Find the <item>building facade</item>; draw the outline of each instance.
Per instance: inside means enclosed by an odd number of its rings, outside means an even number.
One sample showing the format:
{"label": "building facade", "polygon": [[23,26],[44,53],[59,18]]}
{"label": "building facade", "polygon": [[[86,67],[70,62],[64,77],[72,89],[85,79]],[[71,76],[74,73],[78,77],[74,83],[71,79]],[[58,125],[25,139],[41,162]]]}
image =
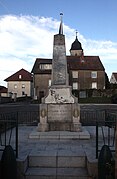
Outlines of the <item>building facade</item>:
{"label": "building facade", "polygon": [[[81,43],[78,40],[77,35],[76,33],[76,38],[74,42],[72,43],[70,51],[70,56],[67,56],[67,67],[69,80],[68,81],[69,85],[72,86],[72,90],[75,91],[90,89],[105,89],[105,70],[103,64],[102,64],[100,59],[99,56],[84,56],[84,55]],[[47,95],[48,88],[51,84],[52,61],[52,59],[37,58],[32,69],[32,72],[34,76],[34,85],[35,97],[39,98],[40,99],[45,96]]]}
{"label": "building facade", "polygon": [[8,89],[6,87],[2,86],[0,86],[0,96],[3,97],[7,97],[8,95],[7,91]]}
{"label": "building facade", "polygon": [[32,97],[33,95],[33,79],[32,74],[25,70],[26,69],[22,69],[20,70],[6,79],[5,80],[7,83],[8,92],[8,96],[9,96],[15,99],[15,98],[20,97],[27,96]]}
{"label": "building facade", "polygon": [[117,84],[117,73],[112,73],[110,80],[110,83],[115,84]]}

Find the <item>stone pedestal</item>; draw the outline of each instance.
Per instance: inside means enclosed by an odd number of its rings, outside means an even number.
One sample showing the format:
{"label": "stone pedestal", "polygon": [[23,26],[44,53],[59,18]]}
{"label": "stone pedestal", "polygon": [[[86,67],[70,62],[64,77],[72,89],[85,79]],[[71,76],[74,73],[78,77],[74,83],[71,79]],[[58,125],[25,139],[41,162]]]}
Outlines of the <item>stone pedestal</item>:
{"label": "stone pedestal", "polygon": [[55,104],[59,103],[63,104],[61,103],[77,103],[78,101],[78,99],[72,95],[71,90],[71,86],[57,85],[59,86],[52,86],[49,88],[48,95],[44,98],[43,98],[42,102],[45,103],[55,103]]}
{"label": "stone pedestal", "polygon": [[75,103],[71,103],[73,104],[40,104],[40,124],[39,122],[37,131],[72,131],[76,132],[81,131],[80,114],[80,108],[79,104]]}

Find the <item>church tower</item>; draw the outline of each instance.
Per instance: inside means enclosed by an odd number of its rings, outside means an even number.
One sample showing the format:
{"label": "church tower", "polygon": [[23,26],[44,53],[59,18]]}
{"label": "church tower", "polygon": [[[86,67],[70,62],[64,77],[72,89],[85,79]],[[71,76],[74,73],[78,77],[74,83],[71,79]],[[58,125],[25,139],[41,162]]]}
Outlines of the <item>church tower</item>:
{"label": "church tower", "polygon": [[77,34],[77,30],[76,32],[76,38],[74,42],[72,43],[70,51],[71,56],[77,56],[81,57],[83,55],[83,51],[81,43],[78,41]]}

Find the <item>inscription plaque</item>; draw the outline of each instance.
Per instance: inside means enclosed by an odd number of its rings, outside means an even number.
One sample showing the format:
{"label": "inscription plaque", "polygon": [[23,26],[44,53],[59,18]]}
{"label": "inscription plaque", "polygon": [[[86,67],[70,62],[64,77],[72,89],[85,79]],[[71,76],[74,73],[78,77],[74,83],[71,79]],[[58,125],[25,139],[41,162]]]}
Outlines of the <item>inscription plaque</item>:
{"label": "inscription plaque", "polygon": [[56,104],[52,105],[54,104],[49,104],[48,107],[48,122],[71,122],[72,120],[71,113],[72,115],[71,110],[71,104],[62,104],[60,105]]}

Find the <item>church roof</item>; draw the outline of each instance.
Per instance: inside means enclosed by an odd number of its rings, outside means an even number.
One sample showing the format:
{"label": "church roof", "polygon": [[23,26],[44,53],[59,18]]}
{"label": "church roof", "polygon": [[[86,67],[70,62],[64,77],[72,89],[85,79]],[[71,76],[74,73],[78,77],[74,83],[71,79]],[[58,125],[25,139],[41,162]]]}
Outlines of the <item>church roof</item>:
{"label": "church roof", "polygon": [[82,50],[82,46],[80,42],[78,40],[77,35],[76,38],[74,42],[72,43],[70,51],[71,50]]}
{"label": "church roof", "polygon": [[33,81],[33,79],[32,74],[24,69],[22,69],[18,71],[4,80],[5,81]]}

